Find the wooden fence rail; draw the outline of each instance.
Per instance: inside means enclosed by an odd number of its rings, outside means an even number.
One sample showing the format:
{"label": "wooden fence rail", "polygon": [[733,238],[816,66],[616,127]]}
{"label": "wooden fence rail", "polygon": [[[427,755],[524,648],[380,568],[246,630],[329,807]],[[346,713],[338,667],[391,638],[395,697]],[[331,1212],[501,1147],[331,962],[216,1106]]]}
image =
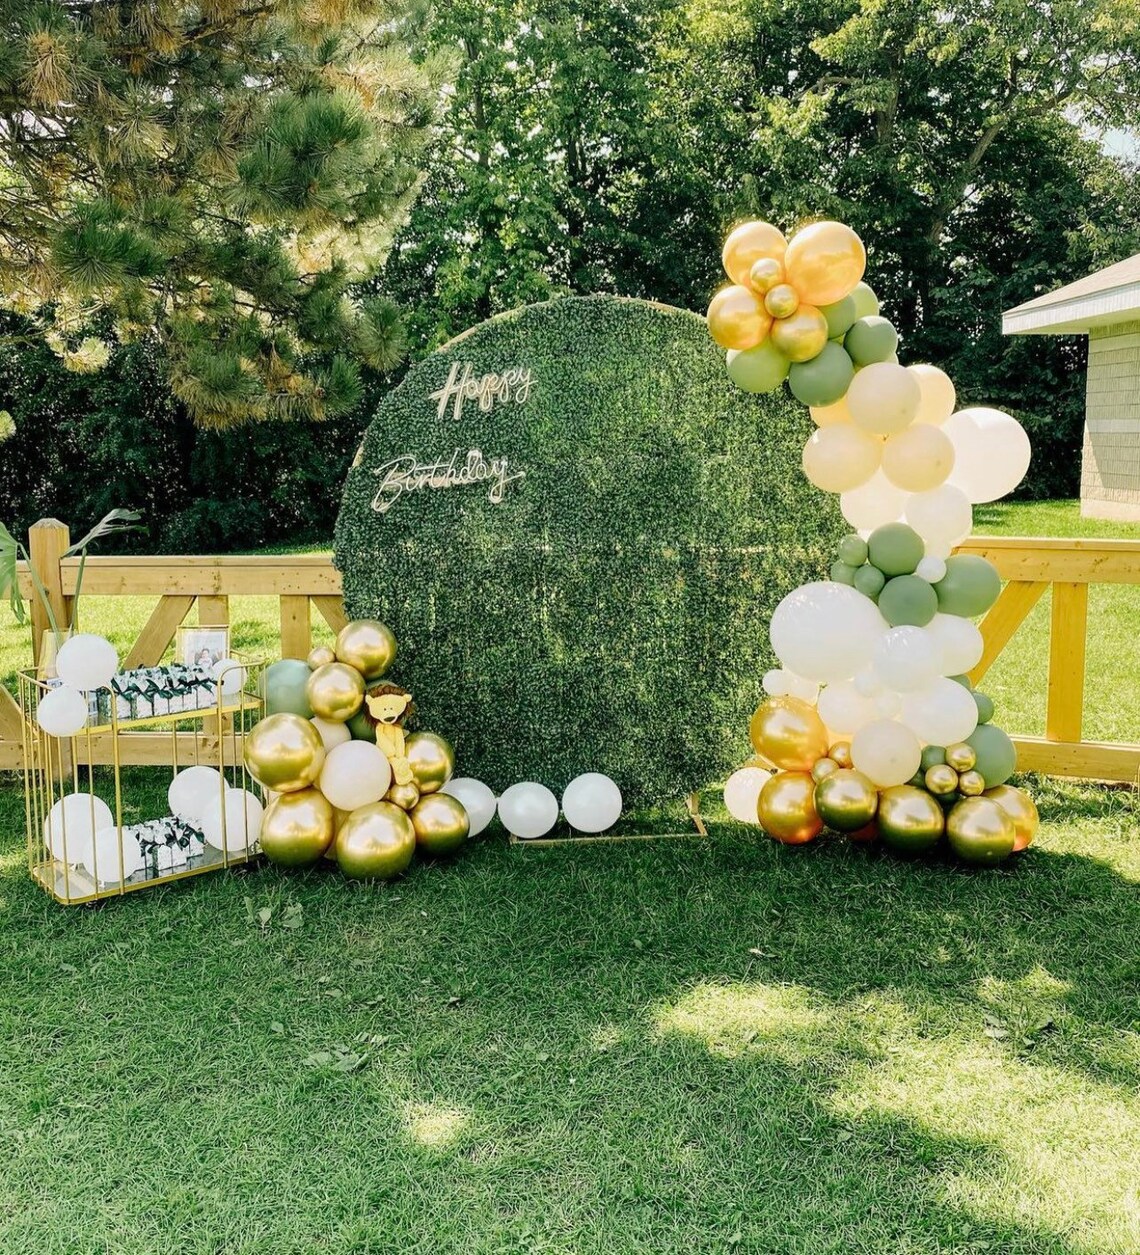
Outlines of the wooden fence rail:
{"label": "wooden fence rail", "polygon": [[[1094,583],[1140,584],[1140,542],[1019,538],[971,538],[960,551],[979,554],[994,562],[1006,583],[999,600],[980,624],[986,651],[971,676],[976,683],[986,673],[1048,587],[1053,588],[1045,737],[1016,736],[1021,770],[1134,784],[1140,776],[1140,744],[1106,744],[1082,740],[1088,589]],[[281,657],[305,658],[310,649],[313,608],[336,632],[345,622],[340,574],[323,554],[245,557],[90,557],[85,564],[83,594],[157,598],[155,608],[125,659],[125,666],[156,665],[196,603],[199,624],[228,624],[230,596],[270,595],[279,598]],[[68,625],[79,574],[79,559],[61,557],[70,543],[65,526],[48,519],[31,528],[29,551],[60,626]],[[22,760],[21,714],[9,694],[0,688],[0,769],[20,767]],[[160,763],[169,752],[169,733],[128,733],[127,762]],[[24,568],[20,573],[21,588],[33,607],[33,641],[38,643],[48,626],[47,616],[34,594],[31,574]]]}

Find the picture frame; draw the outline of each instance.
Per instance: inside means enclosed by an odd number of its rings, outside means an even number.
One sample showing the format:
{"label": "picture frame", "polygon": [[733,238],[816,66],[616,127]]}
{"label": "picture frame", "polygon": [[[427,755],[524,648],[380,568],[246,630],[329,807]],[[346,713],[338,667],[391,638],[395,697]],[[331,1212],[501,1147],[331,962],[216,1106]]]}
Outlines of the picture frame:
{"label": "picture frame", "polygon": [[230,627],[226,625],[200,625],[178,629],[176,643],[176,662],[186,666],[198,665],[212,668],[220,661],[230,656]]}

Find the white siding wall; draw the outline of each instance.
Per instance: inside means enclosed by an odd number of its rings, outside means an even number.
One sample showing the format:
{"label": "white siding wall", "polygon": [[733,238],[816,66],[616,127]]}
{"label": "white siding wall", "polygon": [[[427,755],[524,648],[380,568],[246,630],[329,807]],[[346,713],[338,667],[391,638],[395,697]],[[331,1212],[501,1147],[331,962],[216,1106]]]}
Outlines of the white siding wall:
{"label": "white siding wall", "polygon": [[1090,331],[1081,486],[1081,513],[1089,517],[1122,520],[1140,520],[1140,320],[1094,329]]}

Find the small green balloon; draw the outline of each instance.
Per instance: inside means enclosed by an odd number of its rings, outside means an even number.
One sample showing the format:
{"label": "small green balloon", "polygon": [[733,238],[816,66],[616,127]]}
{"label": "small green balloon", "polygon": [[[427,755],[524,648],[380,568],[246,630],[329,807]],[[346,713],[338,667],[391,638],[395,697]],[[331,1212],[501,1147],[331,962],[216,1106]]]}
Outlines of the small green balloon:
{"label": "small green balloon", "polygon": [[306,719],[312,718],[314,713],[307,697],[306,690],[311,671],[306,661],[294,659],[284,659],[270,665],[265,672],[265,714],[292,713]]}
{"label": "small green balloon", "polygon": [[983,725],[989,723],[994,714],[994,704],[991,698],[987,695],[974,689],[973,695],[978,711],[978,724]]}
{"label": "small green balloon", "polygon": [[931,585],[916,575],[901,575],[888,580],[878,598],[879,611],[892,627],[904,625],[924,626],[930,622],[938,610],[938,600]]}
{"label": "small green balloon", "polygon": [[819,307],[827,322],[829,339],[840,339],[850,328],[860,315],[854,298],[850,293],[839,301],[829,305]]}
{"label": "small green balloon", "polygon": [[816,357],[806,362],[792,364],[788,376],[789,385],[793,394],[802,404],[818,407],[834,404],[844,396],[854,376],[854,367],[844,348],[829,342]]}
{"label": "small green balloon", "polygon": [[877,315],[857,319],[848,331],[844,339],[844,346],[855,365],[861,366],[889,360],[895,353],[898,343],[898,333],[889,320]]}
{"label": "small green balloon", "polygon": [[376,733],[375,726],[370,722],[363,707],[357,714],[347,721],[346,726],[354,740],[362,740],[376,743]]}
{"label": "small green balloon", "polygon": [[840,560],[854,567],[859,567],[868,560],[868,547],[866,541],[856,533],[852,533],[841,540],[838,547],[838,556]]}
{"label": "small green balloon", "polygon": [[868,317],[878,315],[880,311],[880,303],[876,295],[867,283],[860,281],[850,295],[855,304],[857,318]]}
{"label": "small green balloon", "polygon": [[946,575],[935,585],[940,612],[970,618],[983,614],[995,603],[1001,591],[1001,579],[995,566],[982,556],[959,553],[946,559]]}
{"label": "small green balloon", "polygon": [[889,577],[912,574],[924,556],[925,550],[924,542],[917,532],[905,523],[895,522],[880,526],[871,533],[868,542],[869,561]]}
{"label": "small green balloon", "polygon": [[768,339],[759,345],[743,351],[728,350],[726,361],[728,375],[739,388],[750,393],[767,393],[776,390],[788,376],[790,364],[789,359]]}
{"label": "small green balloon", "polygon": [[949,677],[951,680],[972,692],[973,690],[973,685],[968,675],[964,674],[960,674]]}
{"label": "small green balloon", "polygon": [[857,568],[842,561],[835,561],[830,568],[830,577],[831,581],[853,586]]}
{"label": "small green balloon", "polygon": [[977,727],[965,741],[976,751],[977,759],[975,768],[983,776],[987,789],[1006,783],[1016,768],[1016,750],[1007,734],[993,723],[987,723]]}
{"label": "small green balloon", "polygon": [[932,767],[944,764],[946,760],[945,748],[940,746],[928,745],[922,748],[921,757],[921,767],[923,774]]}
{"label": "small green balloon", "polygon": [[854,584],[858,591],[873,600],[877,599],[881,593],[886,583],[886,578],[882,571],[872,565],[865,565],[858,568],[855,573]]}

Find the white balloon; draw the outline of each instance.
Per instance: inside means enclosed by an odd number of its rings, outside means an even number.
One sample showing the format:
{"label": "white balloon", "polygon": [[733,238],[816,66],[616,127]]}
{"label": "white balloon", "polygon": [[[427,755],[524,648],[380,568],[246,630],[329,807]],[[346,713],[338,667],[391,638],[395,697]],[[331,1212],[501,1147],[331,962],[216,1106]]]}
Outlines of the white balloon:
{"label": "white balloon", "polygon": [[84,693],[67,686],[61,686],[51,690],[38,701],[36,713],[37,724],[48,734],[57,738],[67,738],[76,735],[87,723],[89,715],[88,698]]}
{"label": "white balloon", "polygon": [[230,788],[225,792],[224,797],[213,797],[201,811],[199,823],[205,843],[219,850],[225,850],[230,854],[251,851],[259,837],[264,807],[259,799],[249,791]]}
{"label": "white balloon", "polygon": [[319,790],[335,808],[348,812],[381,800],[391,784],[391,771],[387,756],[372,742],[351,740],[334,747],[328,752],[319,777]]}
{"label": "white balloon", "polygon": [[869,531],[900,518],[907,504],[909,494],[888,481],[880,467],[866,484],[840,495],[840,507],[844,518],[856,530]]}
{"label": "white balloon", "polygon": [[225,785],[221,773],[216,769],[201,765],[197,765],[182,770],[174,777],[168,790],[168,803],[172,814],[190,823],[195,823],[209,803],[221,798]]}
{"label": "white balloon", "polygon": [[758,812],[758,802],[760,791],[771,776],[769,772],[757,767],[742,767],[733,773],[725,783],[724,794],[725,806],[731,816],[740,823],[759,825]]}
{"label": "white balloon", "polygon": [[483,831],[494,817],[496,810],[496,799],[492,790],[485,784],[477,779],[469,777],[456,777],[446,782],[439,791],[451,795],[461,802],[467,812],[469,820],[469,835],[473,837]]}
{"label": "white balloon", "polygon": [[83,691],[90,691],[108,686],[118,670],[119,662],[118,654],[113,645],[103,637],[94,634],[84,633],[69,638],[59,649],[56,660],[56,673],[66,686]]}
{"label": "white balloon", "polygon": [[941,657],[940,675],[953,676],[967,673],[979,663],[984,650],[984,642],[980,630],[974,622],[961,616],[937,613],[925,629],[940,651]]}
{"label": "white balloon", "polygon": [[120,840],[119,830],[112,825],[98,830],[91,845],[86,847],[83,865],[96,879],[100,886],[123,883],[145,867],[145,862],[138,839],[126,832]]}
{"label": "white balloon", "polygon": [[840,398],[840,400],[828,406],[816,407],[809,407],[809,412],[814,423],[820,427],[851,422],[850,414],[847,408],[845,398]]}
{"label": "white balloon", "polygon": [[352,739],[351,733],[346,723],[329,721],[315,716],[310,721],[317,730],[321,737],[326,753],[337,746],[346,743]]}
{"label": "white balloon", "polygon": [[955,388],[949,376],[935,366],[928,364],[915,364],[907,368],[919,383],[921,395],[919,409],[914,422],[939,426],[953,413],[956,400]]}
{"label": "white balloon", "polygon": [[890,435],[905,429],[917,415],[921,400],[921,388],[918,380],[906,367],[890,362],[876,362],[868,365],[857,371],[849,387],[845,398],[854,426],[874,434]]}
{"label": "white balloon", "polygon": [[895,691],[885,689],[874,698],[877,713],[881,719],[894,719],[901,709],[901,695]]}
{"label": "white balloon", "polygon": [[904,695],[900,720],[923,742],[938,746],[946,746],[965,740],[976,729],[978,713],[976,702],[968,689],[949,678],[939,677],[921,690]]}
{"label": "white balloon", "polygon": [[772,696],[783,696],[788,694],[788,674],[781,669],[772,669],[765,673],[762,680],[762,686],[765,692]]}
{"label": "white balloon", "polygon": [[244,668],[236,658],[228,657],[218,661],[213,668],[213,679],[220,684],[222,696],[234,696],[241,691],[245,683],[246,674]]}
{"label": "white balloon", "polygon": [[612,827],[620,817],[623,803],[619,787],[613,780],[601,773],[592,772],[581,774],[569,783],[563,793],[561,809],[571,828],[585,833],[600,833]]}
{"label": "white balloon", "polygon": [[905,519],[926,543],[928,555],[945,550],[937,556],[944,556],[970,533],[972,526],[972,510],[969,499],[959,488],[949,482],[929,491],[912,495],[905,503]]}
{"label": "white balloon", "polygon": [[921,745],[913,731],[900,723],[884,719],[867,725],[852,739],[851,750],[853,765],[880,788],[894,787],[905,783],[915,775],[921,764]]}
{"label": "white balloon", "polygon": [[947,569],[945,560],[941,557],[927,555],[920,560],[915,569],[915,574],[929,583],[936,584],[944,578]]}
{"label": "white balloon", "polygon": [[866,482],[879,466],[883,450],[881,442],[874,436],[850,423],[843,423],[818,428],[809,439],[803,450],[802,465],[805,476],[813,485],[826,492],[839,493],[852,489]]}
{"label": "white balloon", "polygon": [[534,839],[542,836],[552,828],[557,821],[559,808],[558,799],[546,786],[535,782],[521,782],[509,787],[498,800],[498,813],[501,821],[508,832],[521,839]]}
{"label": "white balloon", "polygon": [[941,674],[942,651],[937,642],[921,627],[904,625],[892,628],[880,639],[875,648],[873,664],[877,673],[887,688],[903,693],[919,689]]}
{"label": "white balloon", "polygon": [[940,428],[922,424],[916,424],[888,438],[882,448],[881,464],[884,475],[896,487],[909,492],[929,491],[945,482],[954,467],[955,451],[949,438]]}
{"label": "white balloon", "polygon": [[785,672],[786,680],[786,694],[811,704],[815,704],[819,694],[819,686],[817,682],[798,675]]}
{"label": "white balloon", "polygon": [[827,682],[850,678],[870,661],[874,645],[888,627],[875,604],[852,587],[837,582],[823,581],[801,586],[784,597],[773,613],[769,631],[772,647],[786,669],[802,677],[819,682]]}
{"label": "white balloon", "polygon": [[1012,491],[1023,479],[1029,467],[1031,451],[1028,435],[1017,420],[1002,411],[985,407],[975,407],[956,412],[945,422],[943,429],[956,450],[954,467],[947,482],[961,489],[972,503],[983,503],[997,500]]}
{"label": "white balloon", "polygon": [[85,862],[87,851],[99,830],[114,824],[114,818],[108,805],[101,799],[89,793],[76,792],[62,797],[51,808],[43,825],[44,840],[54,858],[75,865]]}
{"label": "white balloon", "polygon": [[854,678],[853,682],[857,691],[864,697],[873,698],[882,692],[883,685],[873,665],[868,665],[859,671]]}
{"label": "white balloon", "polygon": [[853,680],[842,680],[823,687],[819,694],[817,709],[820,717],[832,733],[844,735],[854,733],[877,717],[874,698],[862,695]]}

